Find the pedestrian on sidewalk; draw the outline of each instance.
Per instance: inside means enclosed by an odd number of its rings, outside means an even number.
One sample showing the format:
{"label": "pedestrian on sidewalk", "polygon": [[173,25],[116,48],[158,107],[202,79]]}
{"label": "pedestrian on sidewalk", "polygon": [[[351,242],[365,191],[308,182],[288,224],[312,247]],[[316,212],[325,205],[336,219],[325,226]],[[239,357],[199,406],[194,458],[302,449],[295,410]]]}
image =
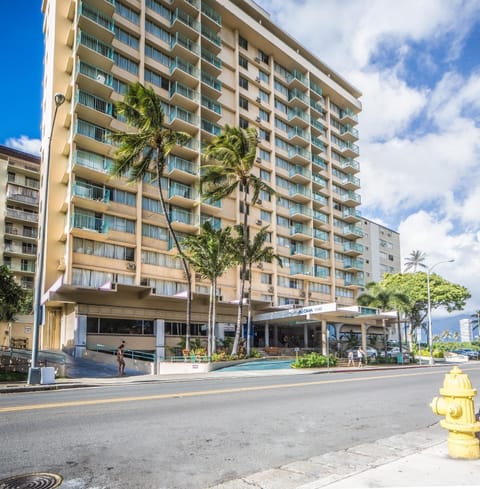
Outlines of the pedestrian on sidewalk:
{"label": "pedestrian on sidewalk", "polygon": [[347,358],[348,358],[348,365],[346,366],[351,367],[352,365],[352,367],[356,366],[354,364],[354,357],[353,350],[349,350]]}
{"label": "pedestrian on sidewalk", "polygon": [[358,360],[358,367],[361,368],[363,367],[363,360],[364,354],[363,350],[359,348],[357,352]]}
{"label": "pedestrian on sidewalk", "polygon": [[118,370],[119,376],[124,376],[125,374],[125,367],[124,350],[124,346],[125,346],[124,342],[122,342],[117,349],[116,355],[117,353]]}

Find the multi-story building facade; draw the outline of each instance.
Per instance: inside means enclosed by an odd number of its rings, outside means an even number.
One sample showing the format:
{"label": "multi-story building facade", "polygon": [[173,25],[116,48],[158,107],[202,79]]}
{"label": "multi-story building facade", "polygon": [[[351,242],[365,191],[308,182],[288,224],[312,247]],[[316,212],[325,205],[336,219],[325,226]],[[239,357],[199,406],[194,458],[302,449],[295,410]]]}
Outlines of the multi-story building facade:
{"label": "multi-story building facade", "polygon": [[[269,223],[272,242],[284,265],[266,264],[252,273],[254,310],[283,307],[297,307],[334,302],[342,306],[354,306],[358,289],[363,283],[358,207],[359,171],[356,121],[361,108],[359,91],[273,23],[268,13],[249,0],[93,0],[43,1],[46,46],[43,109],[43,139],[49,139],[54,111],[54,93],[66,94],[51,136],[51,168],[49,178],[48,226],[43,294],[47,312],[41,341],[51,347],[110,341],[102,334],[132,334],[130,347],[161,351],[184,333],[186,281],[174,251],[160,207],[153,175],[138,185],[108,175],[114,151],[108,137],[112,132],[129,129],[116,114],[114,103],[122,98],[129,83],[139,81],[154,88],[163,100],[167,126],[190,133],[191,142],[173,149],[164,178],[172,224],[178,233],[196,233],[204,220],[223,227],[239,222],[242,209],[236,194],[216,204],[201,201],[199,193],[199,171],[202,145],[220,132],[224,124],[257,127],[260,142],[254,173],[276,189],[276,196],[261,195],[258,205],[250,210],[253,231]],[[234,325],[240,275],[235,268],[220,278],[219,324]],[[204,334],[207,315],[207,284],[194,277],[194,334]]]}
{"label": "multi-story building facade", "polygon": [[381,281],[385,273],[401,273],[401,261],[400,238],[399,233],[363,217],[358,223],[362,236],[359,242],[362,246],[363,250],[362,257],[364,264],[364,275],[365,283]]}
{"label": "multi-story building facade", "polygon": [[[2,197],[0,201],[0,231],[3,235],[0,241],[0,254],[2,258],[2,264],[10,268],[16,280],[23,288],[32,290],[34,285],[34,278],[36,266],[40,168],[40,158],[36,156],[0,145],[0,193]],[[18,316],[16,321],[2,329],[2,346],[28,347],[33,320],[33,316]]]}

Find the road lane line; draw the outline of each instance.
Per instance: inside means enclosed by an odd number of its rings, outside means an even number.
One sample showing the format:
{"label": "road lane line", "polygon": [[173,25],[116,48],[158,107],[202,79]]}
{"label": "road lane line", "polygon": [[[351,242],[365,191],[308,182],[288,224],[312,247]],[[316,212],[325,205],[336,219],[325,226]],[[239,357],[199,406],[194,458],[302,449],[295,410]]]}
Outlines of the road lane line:
{"label": "road lane line", "polygon": [[296,383],[273,385],[231,388],[187,392],[183,393],[179,392],[167,394],[158,394],[152,395],[104,399],[71,401],[22,406],[13,406],[0,408],[0,413],[16,412],[21,411],[70,407],[90,406],[94,405],[120,403],[168,399],[177,398],[183,398],[199,396],[216,395],[245,392],[292,388],[339,383],[366,381],[422,375],[431,375],[438,374],[438,371],[430,371],[426,372],[416,372],[397,374],[379,375],[368,377],[358,377],[343,379],[334,379]]}

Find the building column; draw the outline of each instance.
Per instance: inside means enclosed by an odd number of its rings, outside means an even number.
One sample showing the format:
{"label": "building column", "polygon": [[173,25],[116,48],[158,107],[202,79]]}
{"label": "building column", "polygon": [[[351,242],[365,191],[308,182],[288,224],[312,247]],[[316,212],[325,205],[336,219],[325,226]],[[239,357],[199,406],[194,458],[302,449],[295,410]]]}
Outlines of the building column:
{"label": "building column", "polygon": [[276,325],[274,325],[274,336],[273,340],[274,344],[273,346],[279,346],[278,335],[278,326]]}
{"label": "building column", "polygon": [[322,319],[321,324],[321,341],[322,355],[327,355],[327,321]]}
{"label": "building column", "polygon": [[165,321],[161,319],[156,319],[154,322],[154,327],[156,343],[156,368],[154,373],[159,374],[160,372],[160,362],[165,359]]}
{"label": "building column", "polygon": [[366,353],[367,343],[367,325],[364,323],[362,323],[361,326],[361,342],[362,348]]}
{"label": "building column", "polygon": [[79,315],[75,317],[74,342],[74,358],[82,358],[85,353],[86,349],[87,341],[87,316],[83,315]]}
{"label": "building column", "polygon": [[308,325],[306,322],[304,325],[304,348],[308,348]]}
{"label": "building column", "polygon": [[269,324],[270,323],[266,322],[264,328],[264,343],[265,347],[269,347],[270,346],[269,341]]}

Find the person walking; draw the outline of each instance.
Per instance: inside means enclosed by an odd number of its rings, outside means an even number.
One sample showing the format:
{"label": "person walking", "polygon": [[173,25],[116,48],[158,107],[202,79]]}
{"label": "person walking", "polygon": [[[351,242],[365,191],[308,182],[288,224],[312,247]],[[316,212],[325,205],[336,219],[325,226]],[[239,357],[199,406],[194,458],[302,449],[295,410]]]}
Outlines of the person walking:
{"label": "person walking", "polygon": [[125,346],[124,342],[122,342],[117,349],[116,355],[117,355],[118,368],[118,372],[119,376],[124,376],[125,374],[125,367],[124,350],[124,346]]}
{"label": "person walking", "polygon": [[353,350],[350,350],[348,353],[347,357],[348,359],[348,367],[354,367],[354,357]]}
{"label": "person walking", "polygon": [[363,350],[359,348],[357,352],[358,360],[358,367],[361,368],[363,367],[363,362],[364,354]]}

